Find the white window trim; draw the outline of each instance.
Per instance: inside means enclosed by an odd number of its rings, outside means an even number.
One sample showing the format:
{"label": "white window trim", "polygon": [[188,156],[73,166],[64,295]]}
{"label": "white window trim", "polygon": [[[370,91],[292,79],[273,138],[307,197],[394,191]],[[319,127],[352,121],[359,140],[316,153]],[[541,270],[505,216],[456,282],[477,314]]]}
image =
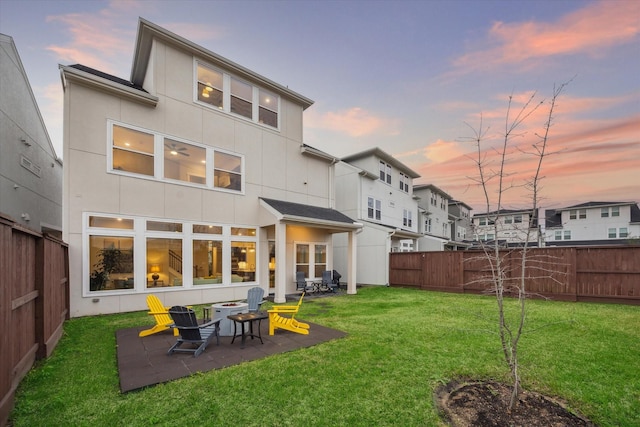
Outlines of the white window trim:
{"label": "white window trim", "polygon": [[[245,156],[241,154],[227,150],[205,145],[178,137],[171,135],[165,134],[133,125],[109,119],[107,123],[107,173],[154,181],[229,193],[239,195],[244,195],[246,190],[246,183]],[[113,169],[113,126],[117,126],[153,135],[154,139],[154,151],[153,155],[154,163],[154,176],[147,175]],[[207,162],[206,167],[206,184],[201,184],[180,180],[164,178],[164,139],[167,138],[196,147],[205,149]],[[214,166],[213,159],[216,152],[224,153],[234,156],[239,157],[241,161],[241,191],[213,186]]]}
{"label": "white window trim", "polygon": [[[260,259],[259,253],[260,247],[258,233],[254,236],[243,236],[231,235],[231,228],[253,228],[257,231],[259,227],[255,225],[210,223],[205,221],[187,221],[176,219],[165,218],[143,217],[95,212],[83,212],[82,223],[82,297],[89,297],[130,294],[143,294],[163,292],[173,292],[198,289],[227,289],[232,287],[245,286],[256,283],[260,274],[260,263],[256,262],[256,282],[231,282],[231,264],[231,241],[255,242],[256,248],[256,260]],[[223,283],[193,285],[193,271],[189,268],[184,268],[182,286],[155,288],[147,288],[147,259],[146,255],[147,237],[168,238],[182,238],[183,260],[183,265],[189,266],[193,264],[193,240],[214,240],[221,241],[223,245]],[[89,264],[90,236],[121,237],[131,237],[135,240],[133,244],[134,262],[134,288],[102,291],[90,291],[90,283],[89,278],[93,266]],[[119,218],[133,220],[133,230],[127,229],[102,228],[89,226],[90,216],[118,219]],[[184,229],[181,233],[165,231],[146,231],[146,225],[148,221],[181,223]],[[222,228],[222,234],[205,234],[192,232],[193,225],[210,225]]]}
{"label": "white window trim", "polygon": [[[235,118],[246,121],[270,130],[277,131],[281,131],[281,113],[282,109],[281,100],[281,96],[277,95],[274,91],[264,88],[263,89],[277,97],[277,106],[278,110],[268,109],[277,113],[277,128],[259,121],[259,91],[260,87],[254,85],[243,78],[231,74],[204,61],[194,58],[193,63],[193,102],[219,114],[222,113],[233,116]],[[198,98],[198,64],[223,74],[223,108],[221,109],[201,101]],[[248,118],[239,114],[231,112],[231,77],[252,87],[252,118]]]}
{"label": "white window trim", "polygon": [[298,241],[294,241],[294,249],[293,251],[294,257],[292,265],[293,269],[293,277],[296,277],[297,263],[295,258],[297,253],[297,245],[308,245],[309,249],[309,263],[307,264],[309,268],[309,277],[307,277],[308,280],[313,279],[321,279],[321,277],[313,277],[312,274],[315,274],[315,245],[324,245],[326,249],[326,271],[332,271],[333,267],[332,262],[333,257],[332,253],[332,249],[331,245],[327,242],[316,242]]}

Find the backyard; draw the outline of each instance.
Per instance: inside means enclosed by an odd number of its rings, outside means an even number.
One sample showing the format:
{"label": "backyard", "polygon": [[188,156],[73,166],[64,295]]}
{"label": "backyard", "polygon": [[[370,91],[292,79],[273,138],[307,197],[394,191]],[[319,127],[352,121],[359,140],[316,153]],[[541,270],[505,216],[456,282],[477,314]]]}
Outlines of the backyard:
{"label": "backyard", "polygon": [[[48,425],[105,426],[187,425],[298,426],[371,425],[444,426],[434,403],[433,389],[455,378],[508,380],[497,335],[495,301],[490,297],[441,293],[386,287],[363,287],[356,294],[306,300],[297,318],[348,332],[347,337],[322,344],[180,379],[121,395],[117,369],[115,332],[119,329],[151,324],[151,318],[142,312],[71,319],[65,325],[65,335],[50,359],[36,365],[19,387],[11,420],[14,426]],[[527,311],[527,331],[522,340],[520,360],[524,388],[564,400],[569,407],[601,426],[640,426],[640,307],[632,306],[530,300]],[[215,345],[208,346],[206,353],[218,352]]]}

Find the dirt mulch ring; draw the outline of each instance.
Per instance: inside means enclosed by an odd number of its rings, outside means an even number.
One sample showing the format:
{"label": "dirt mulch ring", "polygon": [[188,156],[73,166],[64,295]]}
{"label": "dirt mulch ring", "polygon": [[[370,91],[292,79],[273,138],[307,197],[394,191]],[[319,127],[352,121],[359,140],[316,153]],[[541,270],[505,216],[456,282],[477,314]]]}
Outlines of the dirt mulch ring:
{"label": "dirt mulch ring", "polygon": [[439,409],[451,426],[458,427],[518,426],[537,427],[545,427],[554,426],[561,427],[596,426],[592,422],[570,411],[559,401],[534,392],[522,391],[518,401],[513,410],[509,413],[508,406],[512,387],[494,382],[453,381],[436,389],[435,394],[436,403]]}

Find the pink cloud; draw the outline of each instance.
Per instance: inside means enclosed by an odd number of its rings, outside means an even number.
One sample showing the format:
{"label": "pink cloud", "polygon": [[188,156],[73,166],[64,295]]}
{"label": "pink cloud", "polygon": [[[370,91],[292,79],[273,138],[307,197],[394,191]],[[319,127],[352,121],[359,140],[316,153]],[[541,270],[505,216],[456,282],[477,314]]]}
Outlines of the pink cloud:
{"label": "pink cloud", "polygon": [[[622,119],[609,120],[560,122],[556,128],[552,128],[549,140],[550,154],[544,159],[541,174],[545,178],[541,180],[543,203],[559,206],[567,206],[574,203],[596,200],[606,200],[619,201],[640,199],[640,116],[635,115]],[[418,183],[429,182],[440,187],[454,197],[464,201],[478,210],[483,210],[485,205],[483,191],[473,180],[479,174],[473,157],[477,155],[470,150],[469,154],[434,163],[426,162],[412,168],[422,176]],[[508,176],[504,181],[506,185],[513,187],[505,194],[505,203],[513,207],[524,207],[531,204],[530,194],[521,186],[534,174],[536,159],[513,149],[507,159],[506,168]],[[491,148],[485,148],[481,155],[488,166],[488,171],[496,171],[500,160],[497,153]],[[488,186],[489,192],[494,201],[497,189],[495,181]]]}
{"label": "pink cloud", "polygon": [[538,22],[526,22],[510,23],[496,22],[489,31],[487,42],[491,47],[463,55],[455,60],[454,64],[459,72],[467,72],[480,68],[491,69],[506,64],[531,64],[531,60],[561,55],[576,54],[596,55],[613,46],[635,41],[640,33],[640,23],[638,19],[640,12],[640,2],[632,1],[602,1],[588,5],[582,9],[564,16],[552,23]]}
{"label": "pink cloud", "polygon": [[[47,22],[60,23],[70,35],[70,40],[62,45],[51,45],[46,48],[55,54],[59,61],[67,63],[80,63],[123,78],[128,75],[134,48],[132,41],[136,36],[136,28],[135,11],[142,11],[149,12],[149,7],[153,7],[153,3],[130,0],[109,2],[107,7],[96,13],[76,13],[61,15],[47,16]],[[165,27],[190,40],[201,41],[219,37],[221,33],[220,29],[208,25],[175,22],[161,24]]]}
{"label": "pink cloud", "polygon": [[317,108],[307,112],[305,116],[305,125],[311,128],[322,128],[336,132],[343,133],[355,138],[376,134],[393,135],[398,134],[399,120],[381,117],[359,107],[354,107],[346,110],[335,112],[317,113]]}

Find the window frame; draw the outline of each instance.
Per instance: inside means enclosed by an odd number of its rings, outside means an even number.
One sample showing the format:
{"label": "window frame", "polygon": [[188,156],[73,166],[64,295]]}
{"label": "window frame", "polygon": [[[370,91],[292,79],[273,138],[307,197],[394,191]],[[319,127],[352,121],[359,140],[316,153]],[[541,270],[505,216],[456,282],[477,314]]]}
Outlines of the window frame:
{"label": "window frame", "polygon": [[381,209],[382,203],[381,205],[381,200],[371,196],[368,196],[367,201],[367,218],[377,221],[381,221]]}
{"label": "window frame", "polygon": [[[204,189],[244,195],[246,188],[246,160],[243,154],[212,146],[202,144],[174,136],[109,119],[107,123],[107,173],[128,176],[143,179]],[[116,169],[113,164],[114,136],[113,130],[115,126],[143,133],[154,136],[154,151],[153,155],[154,175],[148,175]],[[165,177],[165,140],[170,140],[184,145],[191,146],[199,150],[204,148],[205,158],[205,179],[193,181]],[[240,175],[240,191],[214,185],[214,177],[215,171],[214,164],[216,152],[240,158],[240,172],[233,172]]]}
{"label": "window frame", "polygon": [[[111,214],[92,212],[83,212],[82,225],[82,297],[105,295],[140,294],[158,292],[212,288],[226,288],[256,283],[260,273],[260,263],[256,262],[254,279],[240,282],[233,282],[231,276],[231,247],[233,242],[248,242],[254,244],[256,261],[260,259],[260,248],[257,225],[222,224],[199,221],[190,221],[174,219]],[[94,268],[90,258],[90,241],[92,236],[112,238],[133,238],[133,288],[92,291],[90,287],[90,276]],[[147,247],[148,239],[180,239],[182,243],[182,276],[178,285],[167,282],[164,287],[148,287],[151,274],[150,265],[154,263],[148,257]],[[209,240],[222,243],[222,283],[211,283],[195,284],[194,279],[198,277],[193,275],[194,257],[193,242]],[[91,226],[89,222],[92,217],[119,220],[132,221],[132,228],[114,228],[106,226]],[[148,229],[149,222],[174,223],[180,226],[176,231],[169,229]],[[232,228],[243,228],[257,230],[253,235],[232,235]],[[214,227],[221,232],[208,233],[195,232],[197,226]]]}
{"label": "window frame", "polygon": [[[256,85],[244,78],[227,72],[200,59],[194,58],[193,67],[194,84],[193,85],[193,102],[210,110],[226,114],[271,130],[281,131],[281,123],[282,97],[270,89]],[[222,106],[217,106],[199,99],[199,84],[208,85],[199,81],[198,75],[199,67],[205,68],[222,75],[223,82],[222,95]],[[251,118],[240,113],[232,111],[233,98],[241,100],[250,104],[250,110]],[[234,80],[241,84],[248,85],[251,89],[250,100],[245,96],[240,96],[236,93],[232,93],[232,81]],[[262,108],[271,113],[275,114],[276,122],[276,127],[268,122],[261,119],[261,110]],[[263,93],[267,93],[275,97],[275,101],[270,108],[264,105],[261,101]]]}
{"label": "window frame", "polygon": [[[296,277],[296,273],[299,265],[305,265],[308,271],[306,279],[319,279],[321,276],[316,275],[316,265],[325,265],[325,271],[331,271],[332,266],[329,260],[332,260],[331,245],[325,241],[294,241],[293,256],[293,277]],[[308,262],[304,263],[298,262],[297,253],[298,255],[298,246],[308,246]],[[316,257],[316,251],[319,246],[323,246],[325,249],[324,256],[325,254],[325,263],[317,262]]]}

